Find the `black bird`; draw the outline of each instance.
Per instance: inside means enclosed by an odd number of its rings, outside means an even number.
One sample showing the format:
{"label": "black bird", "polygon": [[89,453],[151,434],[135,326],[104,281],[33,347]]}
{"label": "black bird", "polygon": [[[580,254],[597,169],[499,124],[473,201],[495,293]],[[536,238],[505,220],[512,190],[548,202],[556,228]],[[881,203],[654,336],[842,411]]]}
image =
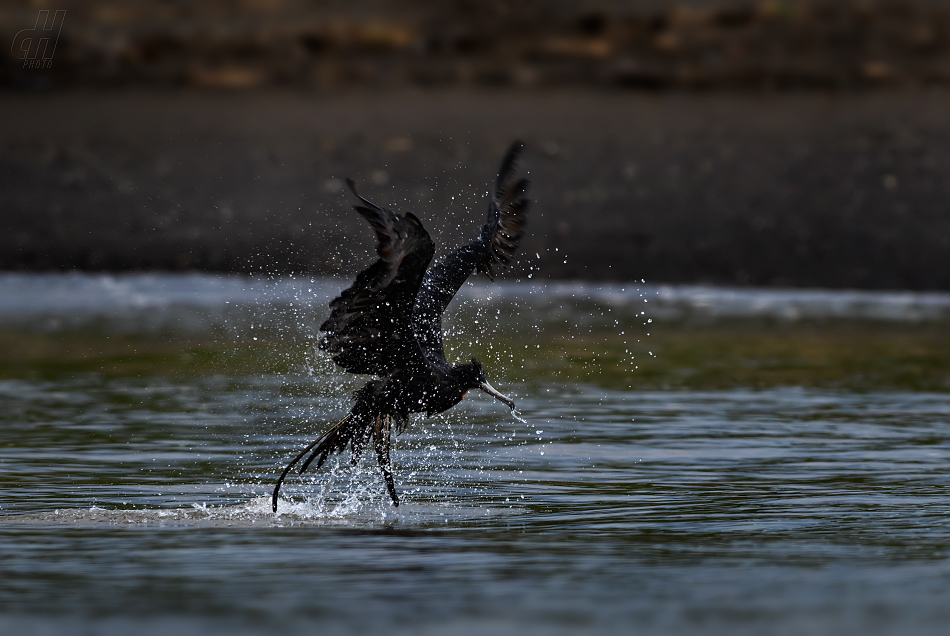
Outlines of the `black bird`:
{"label": "black bird", "polygon": [[343,452],[349,444],[354,463],[372,436],[379,464],[394,506],[399,505],[390,462],[391,429],[402,429],[411,413],[439,414],[458,404],[470,389],[479,389],[495,397],[514,410],[514,402],[490,386],[483,366],[474,358],[468,363],[452,366],[447,360],[443,349],[441,316],[451,299],[476,268],[492,280],[496,270],[510,263],[521,237],[529,203],[526,194],[528,183],[525,179],[514,180],[515,164],[523,144],[516,142],[506,152],[496,179],[485,225],[476,241],[460,247],[429,269],[436,246],[419,220],[412,212],[401,215],[377,206],[358,194],[351,179],[346,183],[363,204],[354,207],[376,231],[378,260],[358,275],[354,284],[331,302],[331,316],[319,327],[324,333],[319,347],[333,354],[335,363],[350,373],[377,375],[353,394],[356,402],[349,414],[297,455],[282,472],[273,491],[272,506],[276,513],[280,486],[292,467],[310,452],[300,469],[301,474],[316,460],[318,469],[331,454]]}

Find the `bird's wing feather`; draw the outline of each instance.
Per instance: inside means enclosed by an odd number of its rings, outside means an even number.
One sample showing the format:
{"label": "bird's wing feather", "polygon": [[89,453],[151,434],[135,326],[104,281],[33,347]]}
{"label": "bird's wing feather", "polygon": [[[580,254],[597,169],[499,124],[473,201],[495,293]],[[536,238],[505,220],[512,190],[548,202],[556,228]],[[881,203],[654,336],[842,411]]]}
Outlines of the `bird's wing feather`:
{"label": "bird's wing feather", "polygon": [[526,196],[528,181],[523,179],[512,182],[518,156],[522,147],[521,142],[515,142],[508,150],[501,164],[495,183],[487,219],[478,239],[457,249],[441,260],[426,273],[415,302],[413,321],[415,333],[427,358],[432,361],[445,360],[442,338],[441,315],[461,286],[476,268],[493,280],[497,269],[502,268],[511,262],[523,232],[529,201]]}
{"label": "bird's wing feather", "polygon": [[402,216],[375,205],[357,194],[353,182],[348,180],[349,187],[366,206],[353,206],[374,228],[378,241],[376,250],[379,257],[370,267],[359,273],[354,284],[331,302],[331,315],[319,328],[325,333],[320,342],[320,348],[335,354],[333,360],[348,372],[387,376],[397,368],[425,364],[425,358],[413,333],[412,311],[421,282],[434,252],[434,244],[419,220],[410,213]]}

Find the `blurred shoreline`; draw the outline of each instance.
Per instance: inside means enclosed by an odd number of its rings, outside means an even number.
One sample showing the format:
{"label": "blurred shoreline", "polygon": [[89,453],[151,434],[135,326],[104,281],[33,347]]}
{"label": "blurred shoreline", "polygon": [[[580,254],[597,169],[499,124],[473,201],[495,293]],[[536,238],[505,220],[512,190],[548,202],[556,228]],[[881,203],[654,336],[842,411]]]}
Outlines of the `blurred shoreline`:
{"label": "blurred shoreline", "polygon": [[475,236],[487,202],[484,195],[506,145],[518,137],[527,145],[522,167],[532,181],[533,210],[516,276],[573,279],[793,287],[950,290],[950,216],[947,212],[950,172],[950,91],[933,88],[849,93],[627,93],[569,89],[344,91],[327,94],[296,90],[123,89],[0,93],[0,269],[36,271],[79,270],[100,271],[172,270],[349,275],[371,259],[372,234],[355,212],[342,180],[353,176],[367,196],[396,210],[419,214],[443,251]]}
{"label": "blurred shoreline", "polygon": [[[950,6],[939,0],[629,0],[491,2],[398,0],[209,0],[202,2],[71,0],[39,3],[21,0],[0,7],[0,39],[13,44],[0,69],[0,271],[202,271],[352,276],[372,253],[371,232],[354,213],[343,183],[348,176],[381,205],[418,214],[443,250],[474,237],[500,155],[514,138],[526,141],[523,168],[532,179],[533,210],[516,277],[810,288],[950,290]],[[42,56],[38,20],[48,28]]]}
{"label": "blurred shoreline", "polygon": [[[473,355],[488,362],[505,382],[568,382],[619,388],[700,390],[792,386],[861,391],[950,391],[950,293],[790,290],[606,284],[553,281],[542,283],[476,283],[465,285],[447,311],[444,322],[448,359]],[[331,299],[351,282],[341,278],[282,277],[277,279],[208,274],[60,274],[0,273],[0,380],[75,377],[153,377],[338,373],[329,356],[317,351],[318,330]]]}

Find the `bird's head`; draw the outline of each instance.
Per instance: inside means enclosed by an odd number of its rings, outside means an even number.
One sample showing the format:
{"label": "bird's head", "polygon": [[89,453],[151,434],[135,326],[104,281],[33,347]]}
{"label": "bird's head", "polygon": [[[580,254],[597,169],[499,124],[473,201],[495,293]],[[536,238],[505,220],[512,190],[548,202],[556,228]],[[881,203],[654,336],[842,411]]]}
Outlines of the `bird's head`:
{"label": "bird's head", "polygon": [[456,368],[466,389],[479,389],[498,399],[504,403],[511,409],[515,408],[514,401],[502,394],[489,384],[487,380],[487,375],[481,363],[474,358],[472,358],[470,363],[459,365]]}

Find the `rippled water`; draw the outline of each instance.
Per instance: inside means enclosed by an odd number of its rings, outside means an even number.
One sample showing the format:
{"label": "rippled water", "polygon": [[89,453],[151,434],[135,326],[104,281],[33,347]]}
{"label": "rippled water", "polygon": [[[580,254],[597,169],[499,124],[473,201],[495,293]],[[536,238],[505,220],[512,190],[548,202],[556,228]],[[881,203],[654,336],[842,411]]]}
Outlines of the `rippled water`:
{"label": "rippled water", "polygon": [[[396,441],[394,454],[403,506],[392,508],[370,452],[356,468],[345,461],[288,480],[277,516],[268,509],[274,479],[287,460],[348,409],[347,392],[359,385],[324,366],[278,374],[122,375],[85,372],[0,379],[0,633],[259,633],[290,629],[336,633],[430,633],[871,634],[944,633],[950,616],[950,396],[944,393],[881,391],[865,393],[794,388],[670,391],[610,390],[594,383],[565,383],[531,376],[499,387],[515,396],[526,426],[485,395],[466,400],[447,415],[414,422]],[[66,330],[81,310],[61,311],[49,300],[40,329]],[[162,317],[215,315],[225,324],[239,319],[219,306],[235,297],[230,292],[202,313],[189,306]],[[145,318],[113,314],[103,330],[149,329]],[[579,286],[563,297],[593,302]],[[8,324],[28,312],[7,310]],[[159,306],[146,292],[140,306]],[[192,320],[186,330],[207,328]]]}

